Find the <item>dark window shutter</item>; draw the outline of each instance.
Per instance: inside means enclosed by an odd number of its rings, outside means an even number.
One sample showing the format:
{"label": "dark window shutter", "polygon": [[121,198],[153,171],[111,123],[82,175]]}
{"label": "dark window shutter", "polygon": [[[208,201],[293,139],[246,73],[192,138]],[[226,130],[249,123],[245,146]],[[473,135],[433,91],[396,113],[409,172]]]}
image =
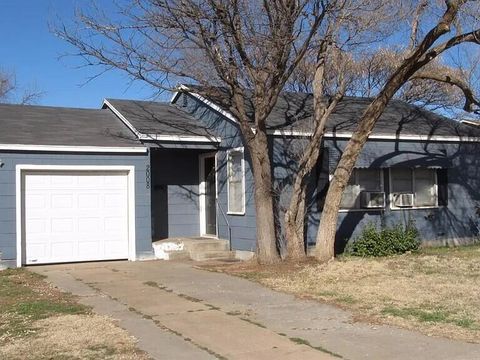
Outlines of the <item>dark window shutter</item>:
{"label": "dark window shutter", "polygon": [[442,169],[437,169],[438,195],[438,205],[441,206],[448,206],[448,169],[444,168]]}
{"label": "dark window shutter", "polygon": [[324,202],[329,185],[330,163],[331,154],[330,153],[330,148],[323,147],[322,151],[321,158],[320,158],[316,168],[317,172],[316,176],[317,184],[317,191],[316,196],[317,208],[319,211],[323,211]]}

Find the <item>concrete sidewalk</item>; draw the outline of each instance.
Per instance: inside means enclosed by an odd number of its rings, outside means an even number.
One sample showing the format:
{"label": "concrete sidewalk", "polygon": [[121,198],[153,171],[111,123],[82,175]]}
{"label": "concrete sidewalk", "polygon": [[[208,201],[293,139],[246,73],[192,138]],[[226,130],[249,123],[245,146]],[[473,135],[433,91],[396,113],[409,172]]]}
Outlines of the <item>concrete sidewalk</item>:
{"label": "concrete sidewalk", "polygon": [[119,319],[121,325],[139,340],[139,347],[159,359],[333,359],[332,352],[346,359],[453,359],[464,360],[480,358],[480,346],[446,339],[429,337],[418,333],[387,326],[372,325],[354,322],[349,313],[338,308],[312,301],[300,300],[290,295],[278,293],[246,280],[225,275],[194,269],[191,263],[152,261],[148,262],[119,262],[37,266],[30,269],[48,276],[48,280],[59,287],[80,296],[82,302],[93,306],[95,311]]}

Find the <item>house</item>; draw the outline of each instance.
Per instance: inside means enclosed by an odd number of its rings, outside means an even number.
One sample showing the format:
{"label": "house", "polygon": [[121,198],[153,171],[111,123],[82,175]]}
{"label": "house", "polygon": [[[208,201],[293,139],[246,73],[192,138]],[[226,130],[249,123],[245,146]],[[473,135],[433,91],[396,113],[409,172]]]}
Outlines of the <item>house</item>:
{"label": "house", "polygon": [[[152,242],[164,238],[207,237],[230,240],[233,249],[239,252],[255,251],[255,213],[249,155],[234,117],[228,111],[230,99],[221,92],[207,99],[193,86],[180,88],[169,103],[106,99],[101,109],[94,110],[35,106],[0,105],[0,249],[2,261],[15,265],[117,259],[145,259],[153,257]],[[359,158],[342,202],[337,235],[337,250],[341,252],[347,241],[355,238],[364,225],[371,221],[381,224],[393,224],[414,219],[424,244],[464,244],[476,241],[479,233],[478,151],[480,144],[480,128],[464,125],[399,101],[392,101],[379,122]],[[308,94],[284,93],[267,120],[280,221],[286,204],[299,150],[311,131],[312,97]],[[312,179],[308,194],[308,217],[305,234],[307,244],[314,244],[324,196],[329,179],[362,111],[368,104],[368,99],[344,98],[330,120],[323,144],[324,151]]]}

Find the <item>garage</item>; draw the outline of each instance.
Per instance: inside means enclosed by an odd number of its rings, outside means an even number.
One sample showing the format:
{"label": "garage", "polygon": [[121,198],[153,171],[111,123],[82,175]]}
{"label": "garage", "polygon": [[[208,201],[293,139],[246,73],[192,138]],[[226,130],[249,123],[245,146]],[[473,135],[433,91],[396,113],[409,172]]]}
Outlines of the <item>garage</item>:
{"label": "garage", "polygon": [[129,202],[129,178],[132,174],[126,169],[117,169],[101,170],[93,168],[87,169],[47,169],[23,167],[18,169],[21,210],[20,215],[22,259],[23,264],[37,264],[102,260],[125,259],[129,258],[129,224],[131,216]]}

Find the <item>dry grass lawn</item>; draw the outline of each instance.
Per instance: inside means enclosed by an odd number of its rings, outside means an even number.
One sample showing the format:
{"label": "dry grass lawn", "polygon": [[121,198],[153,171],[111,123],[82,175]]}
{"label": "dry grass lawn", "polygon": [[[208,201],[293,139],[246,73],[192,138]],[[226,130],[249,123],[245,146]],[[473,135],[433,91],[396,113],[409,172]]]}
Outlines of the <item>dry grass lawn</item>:
{"label": "dry grass lawn", "polygon": [[10,359],[14,360],[27,359],[37,360],[42,359],[147,359],[147,356],[136,348],[134,339],[124,330],[119,327],[109,318],[93,314],[90,309],[78,303],[72,295],[62,292],[45,282],[41,276],[23,269],[0,271],[0,359]]}
{"label": "dry grass lawn", "polygon": [[356,320],[388,324],[419,331],[427,335],[447,337],[480,344],[480,246],[469,247],[425,249],[416,254],[379,258],[342,257],[328,264],[321,265],[312,261],[297,265],[287,264],[274,267],[263,267],[249,263],[226,265],[215,265],[213,269],[254,280],[274,289],[336,305],[352,311]]}

